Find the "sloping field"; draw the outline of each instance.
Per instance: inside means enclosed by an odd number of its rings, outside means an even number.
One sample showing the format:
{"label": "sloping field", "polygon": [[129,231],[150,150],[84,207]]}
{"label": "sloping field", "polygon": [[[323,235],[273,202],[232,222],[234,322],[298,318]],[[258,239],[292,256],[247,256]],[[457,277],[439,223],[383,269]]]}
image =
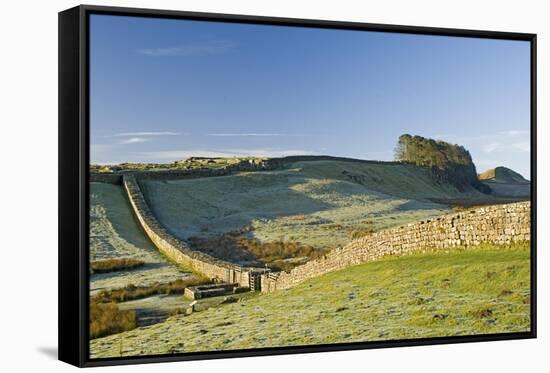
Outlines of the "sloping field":
{"label": "sloping field", "polygon": [[129,284],[142,285],[149,285],[156,282],[165,282],[190,276],[189,274],[172,264],[158,252],[138,225],[134,218],[121,186],[102,183],[90,183],[90,261],[118,258],[132,258],[144,261],[145,265],[136,269],[105,273],[92,274],[90,278],[90,289],[92,294],[101,289],[116,288],[125,286]]}
{"label": "sloping field", "polygon": [[530,197],[531,187],[530,183],[508,183],[489,181],[483,181],[483,183],[489,186],[493,192],[495,196],[515,198],[518,200],[526,200]]}
{"label": "sloping field", "polygon": [[524,183],[528,184],[529,180],[525,179],[522,175],[508,168],[504,167],[496,167],[496,168],[488,170],[478,175],[480,180],[496,182],[503,183]]}
{"label": "sloping field", "polygon": [[492,189],[494,195],[503,197],[520,198],[526,199],[530,196],[531,188],[530,180],[527,180],[521,175],[512,170],[505,167],[496,167],[498,168],[488,170],[480,174],[479,177],[481,181]]}
{"label": "sloping field", "polygon": [[166,322],[91,341],[91,357],[111,357],[182,352],[238,349],[401,339],[529,331],[530,325],[529,244],[519,244],[511,248],[487,246],[470,251],[441,252],[389,258],[348,268],[310,280],[292,289],[261,295],[186,316],[180,315],[170,318]]}
{"label": "sloping field", "polygon": [[429,201],[428,198],[467,198],[482,195],[474,189],[462,194],[449,184],[442,185],[435,183],[427,170],[413,166],[398,164],[382,164],[347,161],[307,161],[293,163],[283,170],[255,172],[245,172],[230,176],[195,179],[161,181],[149,180],[142,181],[142,188],[151,208],[161,223],[177,236],[186,240],[195,237],[214,237],[229,231],[245,231],[247,237],[264,242],[284,241],[301,243],[319,248],[331,248],[345,244],[353,237],[371,231],[403,224],[448,212],[449,207]]}

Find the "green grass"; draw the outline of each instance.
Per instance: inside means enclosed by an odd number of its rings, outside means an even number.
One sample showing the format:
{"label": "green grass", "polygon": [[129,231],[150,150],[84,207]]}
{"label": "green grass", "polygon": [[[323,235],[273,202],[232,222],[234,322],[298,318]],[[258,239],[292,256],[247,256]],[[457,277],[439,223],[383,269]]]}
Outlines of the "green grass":
{"label": "green grass", "polygon": [[91,357],[109,357],[195,351],[224,350],[317,344],[498,333],[528,331],[530,327],[530,260],[528,243],[508,248],[487,245],[474,250],[418,254],[402,257],[391,257],[375,262],[360,265],[312,279],[294,288],[269,294],[253,296],[239,302],[209,309],[189,316],[177,315],[162,323],[91,341]]}

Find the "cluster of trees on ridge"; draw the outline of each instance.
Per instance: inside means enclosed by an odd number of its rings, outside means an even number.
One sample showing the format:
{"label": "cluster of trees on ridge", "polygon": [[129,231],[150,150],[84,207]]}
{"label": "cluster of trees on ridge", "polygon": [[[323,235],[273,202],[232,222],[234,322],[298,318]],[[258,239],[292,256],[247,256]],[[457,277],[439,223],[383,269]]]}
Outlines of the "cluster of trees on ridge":
{"label": "cluster of trees on ridge", "polygon": [[470,153],[462,146],[448,143],[443,141],[430,139],[420,136],[412,136],[408,134],[404,134],[399,137],[398,143],[395,149],[395,159],[399,161],[413,164],[420,166],[436,167],[440,169],[445,169],[452,165],[473,165]]}

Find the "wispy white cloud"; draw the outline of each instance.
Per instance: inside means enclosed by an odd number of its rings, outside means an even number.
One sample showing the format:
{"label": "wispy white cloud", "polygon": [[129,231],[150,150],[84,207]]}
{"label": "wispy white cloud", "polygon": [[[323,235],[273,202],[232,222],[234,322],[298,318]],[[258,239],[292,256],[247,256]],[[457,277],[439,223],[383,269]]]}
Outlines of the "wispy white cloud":
{"label": "wispy white cloud", "polygon": [[149,132],[132,132],[118,133],[113,136],[121,137],[152,136],[176,136],[182,134],[177,132],[160,131],[154,132],[156,131],[153,131]]}
{"label": "wispy white cloud", "polygon": [[119,143],[125,145],[130,144],[143,143],[149,141],[149,139],[141,137],[131,137],[129,138],[124,140]]}
{"label": "wispy white cloud", "polygon": [[505,135],[512,136],[516,136],[520,135],[529,134],[529,131],[523,130],[507,130],[509,131],[504,131],[500,132],[500,134]]}
{"label": "wispy white cloud", "polygon": [[210,133],[206,135],[208,136],[221,137],[271,137],[286,136],[288,135],[277,133]]}
{"label": "wispy white cloud", "polygon": [[511,143],[513,144],[507,143],[497,143],[497,142],[485,144],[481,146],[482,150],[486,153],[490,153],[499,152],[499,153],[506,152],[530,152],[530,143],[527,141],[521,141],[523,142]]}
{"label": "wispy white cloud", "polygon": [[528,142],[520,142],[513,144],[513,147],[517,149],[522,152],[530,152],[530,143]]}
{"label": "wispy white cloud", "polygon": [[210,41],[199,43],[186,44],[177,46],[161,48],[146,48],[137,50],[138,54],[157,57],[168,56],[177,56],[188,57],[209,55],[222,54],[236,47],[235,43],[227,41],[219,41]]}
{"label": "wispy white cloud", "polygon": [[491,153],[499,149],[501,145],[502,144],[498,143],[494,142],[496,143],[492,143],[484,144],[482,147],[483,151],[486,153]]}
{"label": "wispy white cloud", "polygon": [[490,141],[496,139],[501,142],[509,142],[511,137],[523,135],[528,135],[530,131],[518,130],[509,130],[507,131],[491,133],[474,135],[474,136],[459,134],[443,134],[433,135],[434,138],[439,139],[450,142],[461,144],[476,143]]}

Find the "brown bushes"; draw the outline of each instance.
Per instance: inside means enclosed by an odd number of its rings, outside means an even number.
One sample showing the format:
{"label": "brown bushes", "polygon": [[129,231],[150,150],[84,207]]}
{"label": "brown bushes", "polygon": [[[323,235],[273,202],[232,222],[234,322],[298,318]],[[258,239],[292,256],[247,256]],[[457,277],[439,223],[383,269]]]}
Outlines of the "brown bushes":
{"label": "brown bushes", "polygon": [[457,205],[453,207],[452,210],[455,213],[466,211],[468,208],[464,206],[462,206]]}
{"label": "brown bushes", "polygon": [[137,327],[137,320],[135,310],[120,310],[116,303],[138,299],[158,294],[183,294],[186,287],[208,283],[208,279],[193,277],[188,279],[179,279],[166,283],[157,283],[150,286],[136,286],[131,284],[123,288],[108,290],[104,290],[90,299],[90,339],[97,338],[133,329]]}
{"label": "brown bushes", "polygon": [[315,259],[325,254],[325,249],[318,249],[312,246],[303,244],[299,242],[276,241],[264,243],[256,240],[251,240],[244,238],[240,238],[239,243],[246,246],[246,248],[264,263],[275,269],[286,270],[292,269],[295,265],[304,263],[283,262],[281,260],[305,257],[309,260]]}
{"label": "brown bushes", "polygon": [[135,311],[131,310],[120,310],[116,304],[112,303],[102,303],[91,301],[90,306],[90,339],[97,338],[126,331],[131,330],[137,327],[137,320]]}
{"label": "brown bushes", "polygon": [[360,238],[366,236],[375,232],[375,230],[371,228],[367,228],[365,229],[355,230],[351,232],[351,238],[354,239]]}
{"label": "brown bushes", "polygon": [[188,241],[194,250],[202,251],[218,258],[230,261],[246,261],[251,262],[258,266],[266,265],[271,268],[277,270],[289,270],[296,266],[304,263],[304,260],[291,260],[298,258],[305,258],[309,260],[315,259],[326,254],[326,250],[297,242],[279,241],[263,242],[245,237],[241,231],[237,232],[230,232],[214,238],[192,238]]}
{"label": "brown bushes", "polygon": [[114,259],[99,260],[91,262],[91,273],[102,273],[118,271],[132,269],[143,266],[146,263],[143,261],[131,258],[112,258]]}
{"label": "brown bushes", "polygon": [[365,221],[366,227],[361,229],[351,231],[351,238],[354,239],[360,238],[366,236],[375,232],[374,224],[373,220],[369,220]]}

